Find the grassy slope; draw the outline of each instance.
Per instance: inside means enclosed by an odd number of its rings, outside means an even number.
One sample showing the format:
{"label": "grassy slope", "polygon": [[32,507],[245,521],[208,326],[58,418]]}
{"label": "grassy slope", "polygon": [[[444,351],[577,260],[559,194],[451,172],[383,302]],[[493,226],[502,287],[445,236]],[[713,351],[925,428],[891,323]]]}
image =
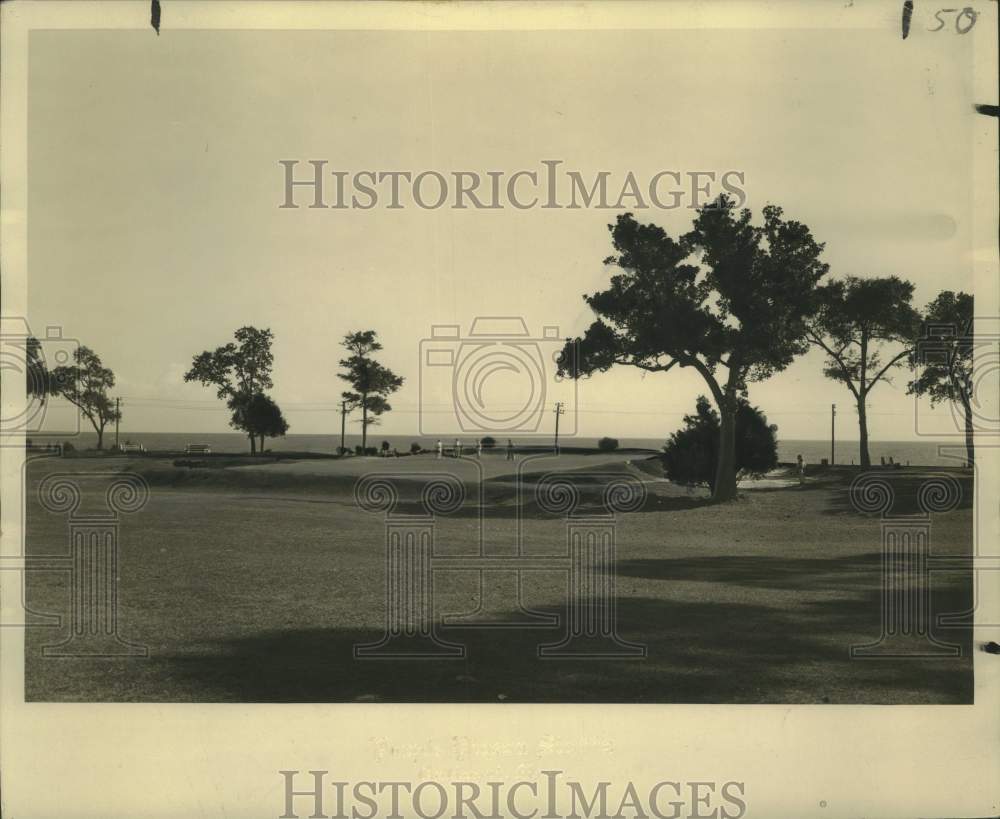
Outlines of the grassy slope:
{"label": "grassy slope", "polygon": [[[464,660],[353,660],[353,645],[381,637],[385,585],[382,518],[356,508],[350,489],[356,477],[338,471],[245,469],[179,474],[167,464],[141,462],[153,489],[147,508],[122,523],[121,633],[150,647],[149,659],[41,659],[40,645],[58,640],[54,630],[28,630],[26,691],[30,700],[234,701],[334,701],[371,700],[743,702],[969,702],[973,693],[968,633],[939,632],[965,648],[961,659],[850,660],[848,646],[878,637],[880,584],[879,521],[850,511],[842,475],[819,480],[805,489],[747,492],[734,504],[710,507],[696,494],[652,480],[646,508],[621,519],[618,530],[619,631],[624,638],[648,645],[648,658],[636,661],[537,659],[536,645],[559,639],[560,630],[441,630],[442,636],[468,646]],[[513,542],[515,522],[509,467],[493,455],[487,462],[489,516],[484,529],[488,541],[503,549]],[[65,551],[65,518],[47,514],[28,496],[28,554]],[[478,517],[473,507],[438,521],[437,542],[442,552],[465,554],[477,548]],[[565,550],[565,524],[530,507],[525,512],[526,552],[548,555]],[[969,553],[971,511],[966,507],[935,517],[932,532],[935,553]],[[470,573],[451,571],[437,573],[438,612],[460,612],[474,609],[479,599]],[[65,611],[69,591],[64,574],[39,572],[29,574],[29,603],[35,611]],[[559,573],[526,573],[524,600],[532,608],[562,611],[566,578]],[[969,577],[963,574],[934,574],[935,609],[942,612],[969,607]],[[115,469],[125,462],[111,458],[99,467],[91,461],[43,461],[28,471],[31,486],[49,469]],[[624,469],[621,459],[577,455],[561,463],[600,472]],[[432,457],[410,460],[408,469],[438,469]]]}

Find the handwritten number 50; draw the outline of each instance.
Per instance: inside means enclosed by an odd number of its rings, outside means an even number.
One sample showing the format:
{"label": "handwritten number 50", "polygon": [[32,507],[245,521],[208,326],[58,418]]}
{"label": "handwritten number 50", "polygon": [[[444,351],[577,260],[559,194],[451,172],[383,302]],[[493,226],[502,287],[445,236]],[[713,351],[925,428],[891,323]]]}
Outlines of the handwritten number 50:
{"label": "handwritten number 50", "polygon": [[941,9],[934,14],[934,16],[938,23],[937,27],[928,27],[927,31],[936,32],[941,30],[946,26],[946,22],[941,15],[950,14],[955,14],[954,23],[955,31],[959,34],[966,34],[972,29],[976,22],[978,17],[978,13],[970,7],[966,7],[960,10],[956,9]]}

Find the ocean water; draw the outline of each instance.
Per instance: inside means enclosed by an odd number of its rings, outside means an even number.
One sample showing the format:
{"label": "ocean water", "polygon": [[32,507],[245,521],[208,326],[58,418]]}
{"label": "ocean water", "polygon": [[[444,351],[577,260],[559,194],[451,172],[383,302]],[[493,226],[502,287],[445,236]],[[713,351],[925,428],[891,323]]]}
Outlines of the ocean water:
{"label": "ocean water", "polygon": [[[870,441],[869,448],[874,463],[891,456],[895,462],[917,466],[955,466],[964,464],[964,444],[960,438],[949,440],[885,441]],[[235,453],[248,451],[248,440],[239,433],[203,433],[121,432],[119,441],[143,444],[147,450],[166,451],[181,451],[189,444],[208,444],[214,452]],[[276,452],[300,452],[335,453],[340,443],[340,435],[290,434],[283,438],[266,440],[266,449]],[[830,457],[830,440],[779,440],[778,453],[781,462],[794,462],[800,453],[807,464],[819,463],[821,459]],[[433,448],[437,439],[418,436],[382,435],[375,433],[369,436],[369,446],[380,447],[383,439],[401,452],[409,451],[412,442],[417,442],[427,449]],[[858,442],[845,440],[836,443],[835,460],[837,464],[859,463]],[[660,450],[666,439],[620,437],[620,447]],[[70,440],[79,450],[96,447],[96,434],[83,432],[76,436],[43,440]],[[563,439],[564,446],[596,446],[598,438],[575,437]],[[349,434],[345,440],[349,449],[361,443],[361,435]],[[105,434],[105,446],[113,443],[114,435]],[[468,446],[476,439],[467,435],[462,441]],[[515,444],[529,444],[528,440],[520,441],[514,438]],[[500,444],[505,439],[494,435]],[[446,439],[445,444],[451,443],[454,439]]]}

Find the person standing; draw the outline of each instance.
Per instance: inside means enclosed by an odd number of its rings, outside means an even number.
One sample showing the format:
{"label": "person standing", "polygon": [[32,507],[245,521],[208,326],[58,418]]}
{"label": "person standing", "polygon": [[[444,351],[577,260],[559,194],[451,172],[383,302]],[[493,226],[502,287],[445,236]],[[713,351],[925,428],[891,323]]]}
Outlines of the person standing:
{"label": "person standing", "polygon": [[800,486],[804,485],[805,481],[804,460],[802,455],[798,453],[797,458],[797,467],[798,481]]}
{"label": "person standing", "polygon": [[457,459],[461,454],[461,445],[460,440],[456,437],[454,445],[453,457]]}
{"label": "person standing", "polygon": [[443,459],[443,443],[439,438],[436,443],[436,459]]}
{"label": "person standing", "polygon": [[476,452],[476,458],[481,459],[483,451],[483,446],[481,438],[477,443]]}
{"label": "person standing", "polygon": [[506,460],[510,461],[514,460],[514,450],[512,440],[508,438],[506,446]]}

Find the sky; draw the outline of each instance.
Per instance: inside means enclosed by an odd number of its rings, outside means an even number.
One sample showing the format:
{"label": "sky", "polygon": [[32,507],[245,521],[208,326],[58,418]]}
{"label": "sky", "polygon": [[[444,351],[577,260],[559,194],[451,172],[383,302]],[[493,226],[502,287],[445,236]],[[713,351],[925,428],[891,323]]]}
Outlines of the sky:
{"label": "sky", "polygon": [[[554,326],[560,337],[581,334],[594,318],[581,296],[606,287],[613,209],[283,209],[283,159],[325,159],[332,170],[541,171],[541,160],[557,159],[588,177],[605,169],[620,181],[629,170],[646,179],[661,170],[742,171],[750,209],[774,203],[811,228],[835,277],[901,274],[916,284],[915,304],[922,307],[942,289],[972,289],[971,177],[971,57],[952,36],[907,49],[894,31],[845,30],[476,32],[230,31],[38,31],[31,33],[29,87],[29,319],[36,332],[50,324],[95,350],[116,373],[125,431],[222,432],[229,418],[212,389],[182,381],[194,354],[226,343],[240,325],[270,326],[275,335],[274,395],[296,433],[339,433],[339,342],[348,331],[375,328],[384,346],[380,360],[406,379],[380,429],[387,434],[414,434],[448,402],[448,395],[421,396],[421,343],[436,325],[458,324],[465,336],[475,316],[521,316],[535,339]],[[621,367],[579,383],[563,433],[666,438],[707,388],[692,371],[651,374]],[[826,437],[831,405],[838,403],[840,438],[857,438],[850,393],[822,375],[823,355],[812,351],[766,382],[751,384],[750,397],[789,440]],[[904,372],[871,394],[869,426],[873,440],[909,440],[917,435]],[[690,227],[691,209],[635,211],[676,235]]]}

